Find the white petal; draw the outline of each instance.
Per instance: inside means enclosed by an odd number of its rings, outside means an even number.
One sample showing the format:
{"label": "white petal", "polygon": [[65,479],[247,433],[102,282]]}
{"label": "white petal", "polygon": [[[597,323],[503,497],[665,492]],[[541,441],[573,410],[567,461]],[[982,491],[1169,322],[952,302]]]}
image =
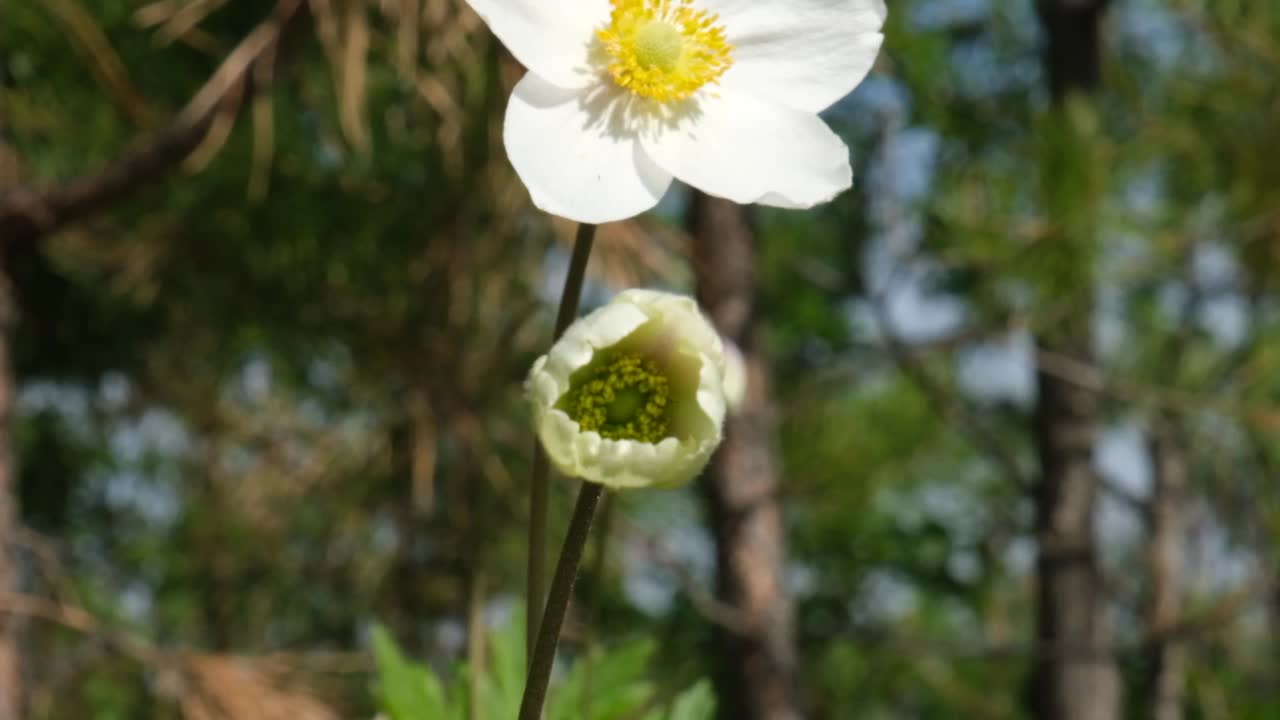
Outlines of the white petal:
{"label": "white petal", "polygon": [[721,87],[751,93],[800,110],[819,112],[834,104],[861,82],[875,61],[883,39],[881,32],[887,13],[883,0],[703,0],[703,6],[719,15],[725,26],[728,41],[734,46],[732,66],[720,80]]}
{"label": "white petal", "polygon": [[579,222],[600,223],[633,217],[655,206],[671,183],[671,175],[659,168],[641,152],[634,135],[618,125],[618,103],[622,100],[621,91],[599,88],[593,91],[560,89],[531,72],[518,83],[508,103],[504,125],[504,142],[511,163],[529,191],[534,204],[545,211]]}
{"label": "white petal", "polygon": [[673,126],[642,138],[645,151],[657,164],[681,180],[705,192],[743,204],[756,203],[793,208],[807,208],[829,200],[850,187],[853,179],[846,146],[818,116],[721,88],[715,95],[703,93],[692,113]]}
{"label": "white petal", "polygon": [[610,8],[608,0],[557,0],[551,3],[544,0],[466,0],[508,49],[525,67],[559,86],[569,88],[584,87],[592,81],[594,74],[589,70],[588,54],[596,30],[608,22]]}

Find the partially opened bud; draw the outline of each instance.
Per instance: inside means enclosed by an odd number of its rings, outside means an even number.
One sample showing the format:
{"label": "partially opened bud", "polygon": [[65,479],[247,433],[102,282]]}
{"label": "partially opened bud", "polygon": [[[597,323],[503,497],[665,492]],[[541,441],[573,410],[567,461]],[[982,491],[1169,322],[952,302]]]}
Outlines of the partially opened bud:
{"label": "partially opened bud", "polygon": [[689,297],[651,290],[628,290],[616,296],[612,302],[573,323],[545,356],[535,361],[526,384],[537,434],[551,462],[564,474],[615,488],[670,487],[689,482],[701,471],[720,442],[725,410],[724,382],[725,362],[720,338]]}

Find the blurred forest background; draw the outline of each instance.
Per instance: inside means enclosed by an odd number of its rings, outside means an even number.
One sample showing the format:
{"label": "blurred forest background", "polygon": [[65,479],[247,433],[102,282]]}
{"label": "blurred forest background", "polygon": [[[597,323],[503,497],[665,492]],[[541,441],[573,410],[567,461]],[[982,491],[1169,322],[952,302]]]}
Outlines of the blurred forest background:
{"label": "blurred forest background", "polygon": [[[589,307],[630,285],[694,292],[748,360],[749,397],[706,476],[687,490],[612,494],[596,526],[562,647],[573,668],[552,691],[555,718],[705,718],[711,686],[721,719],[976,718],[1211,720],[1280,718],[1280,45],[1280,3],[1261,0],[891,0],[885,47],[873,76],[825,115],[853,148],[854,190],[810,213],[739,207],[677,189],[649,216],[601,228],[584,302]],[[258,720],[399,717],[397,677],[425,694],[438,676],[458,718],[499,720],[501,688],[517,685],[531,437],[519,382],[548,342],[572,229],[535,211],[506,161],[499,136],[506,95],[521,71],[459,0],[0,0],[0,719],[158,718]],[[553,539],[562,531],[573,486],[553,484]]]}

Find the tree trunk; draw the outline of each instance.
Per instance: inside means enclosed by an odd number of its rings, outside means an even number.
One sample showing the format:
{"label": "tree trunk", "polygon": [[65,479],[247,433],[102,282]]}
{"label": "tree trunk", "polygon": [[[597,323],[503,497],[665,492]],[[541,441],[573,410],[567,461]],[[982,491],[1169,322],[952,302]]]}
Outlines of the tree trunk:
{"label": "tree trunk", "polygon": [[1183,720],[1185,648],[1173,633],[1181,619],[1181,583],[1185,561],[1187,466],[1180,435],[1171,420],[1154,428],[1150,446],[1153,474],[1153,488],[1150,502],[1148,560],[1150,587],[1145,615],[1147,636],[1151,639],[1146,649],[1148,670],[1147,685],[1150,701],[1149,719],[1154,720]]}
{"label": "tree trunk", "polygon": [[[13,408],[16,391],[10,348],[10,342],[16,314],[12,291],[4,258],[4,253],[0,253],[0,593],[11,593],[17,590],[17,570],[14,551],[13,532],[16,521],[17,475],[12,445]],[[0,720],[22,720],[22,675],[17,638],[15,616],[0,615]]]}
{"label": "tree trunk", "polygon": [[[1111,636],[1106,617],[1106,599],[1099,572],[1092,523],[1098,480],[1093,461],[1095,438],[1101,418],[1096,393],[1051,373],[1039,371],[1034,424],[1041,473],[1035,493],[1037,541],[1039,546],[1037,586],[1037,652],[1031,702],[1034,716],[1043,720],[1115,720],[1121,716],[1120,681],[1110,649]],[[1095,92],[1100,83],[1099,22],[1104,3],[1100,0],[1039,0],[1038,8],[1046,36],[1045,63],[1051,95],[1057,107],[1071,94]],[[1091,302],[1083,301],[1088,307],[1074,309],[1072,320],[1039,340],[1039,347],[1087,365],[1093,363]],[[1087,279],[1077,298],[1092,298]],[[1084,243],[1086,238],[1059,238],[1059,242]],[[1076,270],[1080,277],[1089,278],[1088,271]],[[1086,253],[1073,261],[1088,262]]]}
{"label": "tree trunk", "polygon": [[1110,651],[1111,637],[1106,618],[1106,602],[1098,570],[1092,524],[1097,478],[1093,465],[1093,448],[1098,420],[1097,398],[1092,392],[1040,372],[1035,434],[1041,465],[1041,479],[1035,494],[1038,549],[1038,645],[1032,704],[1035,717],[1045,720],[1113,720],[1119,717],[1119,681]]}
{"label": "tree trunk", "polygon": [[793,720],[801,717],[796,697],[796,655],[791,602],[785,586],[786,560],[782,514],[778,498],[767,366],[754,345],[759,330],[755,314],[755,238],[744,207],[694,192],[688,219],[693,238],[692,254],[699,300],[722,335],[736,343],[742,353],[748,382],[744,402],[728,416],[725,440],[708,467],[706,502],[717,549],[718,592],[722,601],[735,609],[740,623],[719,629],[719,658],[715,677],[721,718],[736,720]]}
{"label": "tree trunk", "polygon": [[[0,594],[17,591],[17,573],[12,532],[17,519],[18,478],[12,444],[13,409],[16,391],[11,342],[16,321],[16,308],[4,241],[0,235]],[[0,720],[19,720],[22,716],[23,686],[15,616],[0,615]],[[17,152],[5,140],[6,109],[0,100],[0,195],[17,183],[20,169]],[[0,87],[0,99],[4,91]]]}

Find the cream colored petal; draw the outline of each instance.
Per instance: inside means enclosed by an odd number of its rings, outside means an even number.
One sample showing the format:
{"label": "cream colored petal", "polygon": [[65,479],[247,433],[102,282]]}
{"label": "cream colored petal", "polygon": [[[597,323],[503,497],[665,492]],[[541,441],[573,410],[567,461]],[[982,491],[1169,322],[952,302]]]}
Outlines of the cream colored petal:
{"label": "cream colored petal", "polygon": [[634,489],[648,487],[673,487],[685,484],[695,478],[705,466],[720,441],[718,429],[714,435],[681,440],[667,438],[656,444],[627,440],[604,439],[597,432],[581,432],[578,425],[562,411],[552,409],[539,429],[539,437],[553,465],[563,474],[616,489]]}
{"label": "cream colored petal", "polygon": [[731,341],[726,340],[724,344],[725,370],[723,379],[724,393],[727,406],[731,411],[739,408],[745,399],[747,387],[747,376],[745,360],[738,346]]}
{"label": "cream colored petal", "polygon": [[627,337],[650,320],[648,316],[633,305],[612,302],[573,322],[547,355],[540,357],[535,363],[526,382],[526,387],[531,399],[537,403],[548,407],[553,406],[568,389],[572,373],[589,364],[597,350],[608,347]]}
{"label": "cream colored petal", "polygon": [[719,335],[711,326],[694,299],[687,296],[647,289],[628,289],[617,296],[618,301],[632,304],[641,309],[651,318],[662,319],[669,326],[671,334],[682,339],[686,345],[707,353],[717,364],[722,363],[722,343]]}

